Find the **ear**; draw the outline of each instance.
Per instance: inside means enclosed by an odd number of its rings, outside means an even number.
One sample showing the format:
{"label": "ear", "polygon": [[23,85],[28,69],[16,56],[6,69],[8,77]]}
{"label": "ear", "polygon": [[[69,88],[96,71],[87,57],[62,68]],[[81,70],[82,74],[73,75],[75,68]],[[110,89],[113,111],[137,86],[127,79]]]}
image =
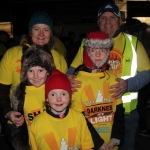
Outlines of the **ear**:
{"label": "ear", "polygon": [[46,98],[45,103],[46,106],[49,106],[48,98]]}
{"label": "ear", "polygon": [[119,21],[120,27],[122,24],[122,19],[120,17]]}
{"label": "ear", "polygon": [[46,102],[48,102],[48,98],[46,98]]}

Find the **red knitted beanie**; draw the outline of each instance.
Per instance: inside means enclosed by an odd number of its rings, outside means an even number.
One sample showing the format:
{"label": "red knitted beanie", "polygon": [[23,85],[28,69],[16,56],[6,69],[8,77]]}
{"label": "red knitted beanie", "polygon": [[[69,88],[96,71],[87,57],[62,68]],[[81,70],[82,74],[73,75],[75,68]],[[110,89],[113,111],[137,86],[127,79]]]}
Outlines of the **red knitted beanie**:
{"label": "red knitted beanie", "polygon": [[96,32],[90,32],[90,33],[86,35],[86,39],[97,39],[104,40],[108,38],[109,38],[107,34],[104,33],[99,31],[94,31]]}
{"label": "red knitted beanie", "polygon": [[45,96],[46,98],[48,94],[51,90],[58,89],[62,89],[68,92],[70,96],[70,98],[72,93],[71,89],[71,85],[69,80],[67,76],[68,75],[63,74],[63,73],[56,69],[55,69],[46,81],[45,86]]}

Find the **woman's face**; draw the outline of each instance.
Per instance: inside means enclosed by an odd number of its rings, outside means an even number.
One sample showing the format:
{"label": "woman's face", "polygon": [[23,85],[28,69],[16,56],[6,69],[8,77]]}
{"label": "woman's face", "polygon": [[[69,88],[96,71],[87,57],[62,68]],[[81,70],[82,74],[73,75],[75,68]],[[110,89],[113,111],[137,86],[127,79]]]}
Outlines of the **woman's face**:
{"label": "woman's face", "polygon": [[31,37],[34,44],[37,44],[42,46],[48,43],[50,39],[51,32],[50,27],[44,24],[37,24],[33,26],[31,32]]}
{"label": "woman's face", "polygon": [[27,74],[27,78],[28,80],[33,86],[38,87],[39,87],[44,84],[47,78],[48,73],[46,69],[39,66],[34,66],[36,67],[32,67],[28,69]]}

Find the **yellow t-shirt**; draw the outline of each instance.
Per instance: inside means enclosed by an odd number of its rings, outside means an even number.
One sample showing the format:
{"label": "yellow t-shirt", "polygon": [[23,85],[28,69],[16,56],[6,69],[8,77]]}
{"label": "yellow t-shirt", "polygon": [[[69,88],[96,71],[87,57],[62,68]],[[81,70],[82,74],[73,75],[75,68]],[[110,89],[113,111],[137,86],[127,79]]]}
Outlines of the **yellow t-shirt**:
{"label": "yellow t-shirt", "polygon": [[26,86],[26,90],[24,105],[24,116],[28,127],[30,126],[34,118],[35,117],[45,110],[45,85],[43,85],[39,87],[38,88],[33,86]]}
{"label": "yellow t-shirt", "polygon": [[93,143],[92,138],[87,126],[84,116],[80,113],[70,108],[69,112],[65,118],[55,118],[51,116],[45,111],[36,117],[33,121],[29,129],[29,133],[31,149],[34,150],[72,150],[87,150],[93,147]]}
{"label": "yellow t-shirt", "polygon": [[65,60],[67,56],[67,52],[65,47],[63,43],[58,37],[54,36],[54,49],[59,53],[64,56]]}
{"label": "yellow t-shirt", "polygon": [[81,86],[82,87],[78,89],[78,92],[74,92],[72,96],[72,103],[71,108],[81,112],[84,112],[85,115],[94,127],[101,137],[107,144],[110,142],[112,129],[115,114],[116,110],[116,105],[121,104],[123,100],[119,99],[115,99],[111,98],[111,94],[109,92],[109,87],[112,85],[116,84],[116,76],[108,71],[97,73],[87,73],[89,72],[80,71],[78,74],[76,79],[82,82]]}
{"label": "yellow t-shirt", "polygon": [[[123,60],[122,62],[123,56],[124,44],[124,37],[122,33],[121,33],[115,38],[114,39],[114,44],[113,48],[110,52],[110,57],[109,61],[111,68],[110,66],[110,71],[115,74],[119,77],[121,77],[122,70],[122,66]],[[136,49],[137,57],[137,71],[139,72],[145,70],[149,70],[150,68],[150,64],[148,56],[141,42],[139,41],[138,40],[137,47],[137,51]],[[71,65],[72,67],[76,68],[83,63],[83,52],[84,40],[83,40],[78,52],[73,61]]]}
{"label": "yellow t-shirt", "polygon": [[[7,50],[5,54],[0,63],[0,83],[7,85],[11,85],[11,89],[10,93],[11,93],[10,95],[12,95],[12,93],[13,89],[20,83],[20,79],[21,63],[22,51],[22,47],[20,46],[16,46]],[[52,50],[52,57],[53,55],[55,65],[57,69],[64,73],[66,73],[67,69],[67,64],[63,56],[54,50]]]}

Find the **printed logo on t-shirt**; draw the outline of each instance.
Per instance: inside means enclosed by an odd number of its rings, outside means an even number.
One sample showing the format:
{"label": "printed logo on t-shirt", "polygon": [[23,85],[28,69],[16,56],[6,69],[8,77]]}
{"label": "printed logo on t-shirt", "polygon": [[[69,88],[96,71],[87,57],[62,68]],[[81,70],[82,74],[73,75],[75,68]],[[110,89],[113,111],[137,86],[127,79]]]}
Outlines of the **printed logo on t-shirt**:
{"label": "printed logo on t-shirt", "polygon": [[16,59],[17,66],[15,68],[16,73],[20,74],[21,70],[21,60],[19,58],[17,61]]}
{"label": "printed logo on t-shirt", "polygon": [[[60,136],[55,136],[55,133],[53,132],[48,133],[44,135],[43,136],[49,148],[55,150],[55,149],[58,150],[58,149],[61,150],[80,150],[80,145],[75,145],[76,140],[77,136],[74,128],[69,128],[68,131],[68,139],[65,139],[63,136],[62,138],[58,140],[58,139],[56,138]],[[60,140],[60,144],[59,142]]]}
{"label": "printed logo on t-shirt", "polygon": [[103,82],[103,84],[101,86],[103,87],[103,91],[99,90],[98,90],[96,94],[94,93],[92,88],[91,85],[88,85],[84,87],[84,93],[86,94],[87,100],[83,102],[82,103],[82,107],[84,111],[85,116],[87,117],[90,122],[94,125],[99,124],[105,124],[113,122],[114,116],[114,110],[113,110],[115,106],[115,100],[111,98],[109,91],[109,82]]}
{"label": "printed logo on t-shirt", "polygon": [[119,50],[115,49],[114,49],[110,51],[110,57],[108,62],[110,66],[110,67],[109,71],[117,75],[120,75],[121,77],[122,69],[122,64],[123,58],[122,54]]}
{"label": "printed logo on t-shirt", "polygon": [[113,110],[113,106],[112,99],[107,97],[104,97],[102,92],[99,89],[97,92],[97,98],[96,96],[95,100],[88,100],[83,103],[82,106],[84,110],[85,115],[92,124],[95,124],[108,122],[112,122],[113,120],[114,115]]}
{"label": "printed logo on t-shirt", "polygon": [[61,143],[60,150],[68,150],[68,147],[67,143],[64,138],[62,138]]}

